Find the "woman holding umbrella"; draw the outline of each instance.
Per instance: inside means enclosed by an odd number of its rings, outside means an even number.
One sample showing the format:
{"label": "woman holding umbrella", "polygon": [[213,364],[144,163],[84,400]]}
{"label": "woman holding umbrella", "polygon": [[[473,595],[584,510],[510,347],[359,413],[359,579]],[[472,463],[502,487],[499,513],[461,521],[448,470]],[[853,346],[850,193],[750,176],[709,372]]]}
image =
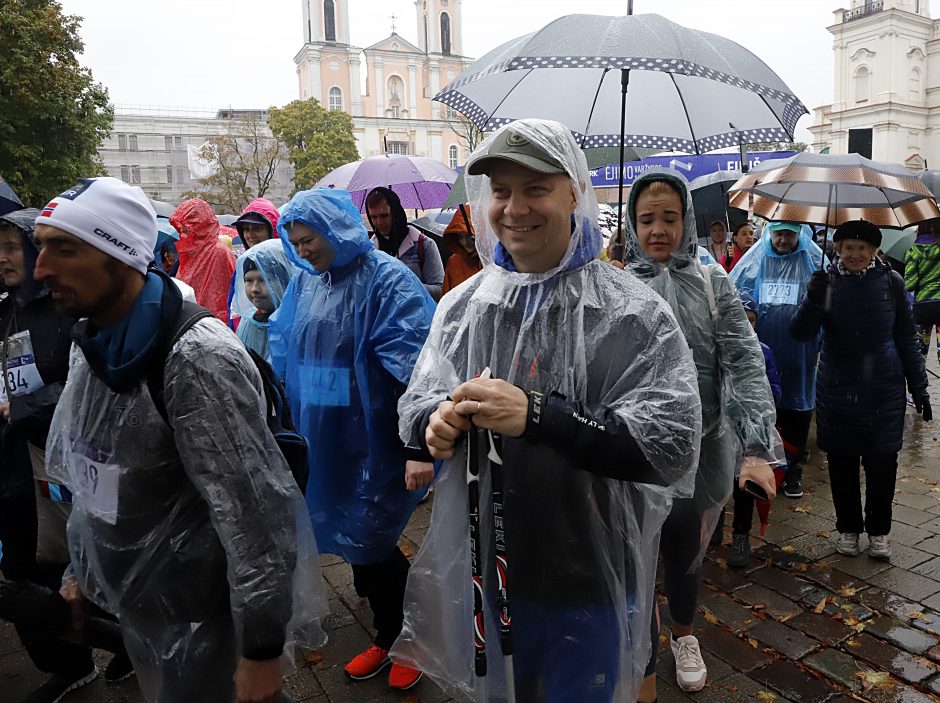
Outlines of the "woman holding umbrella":
{"label": "woman holding umbrella", "polygon": [[[826,272],[817,270],[808,283],[807,294],[789,328],[793,338],[803,341],[815,338],[821,328],[824,332],[817,382],[816,407],[818,446],[827,453],[837,529],[840,535],[837,546],[839,553],[853,557],[860,553],[859,535],[866,530],[869,536],[869,556],[879,559],[890,559],[889,535],[897,469],[897,455],[902,443],[906,383],[924,420],[932,419],[924,362],[918,350],[911,310],[902,278],[875,255],[883,235],[876,226],[861,219],[840,224],[833,236],[837,257]],[[859,481],[860,464],[864,465],[866,477],[866,504],[863,518]]]}
{"label": "woman holding umbrella", "polygon": [[[694,208],[686,180],[673,171],[652,170],[635,182],[629,198],[629,270],[663,297],[671,307],[694,355],[702,404],[703,427],[700,456],[693,498],[676,499],[661,533],[660,553],[664,568],[664,582],[672,620],[671,647],[675,657],[678,685],[685,691],[701,690],[708,674],[692,626],[696,608],[702,554],[720,513],[731,492],[733,475],[737,472],[742,490],[757,485],[769,498],[775,495],[775,482],[771,465],[780,442],[774,428],[776,416],[774,402],[765,371],[763,354],[733,285],[719,264],[703,265],[698,261]],[[639,699],[646,702],[655,700],[655,648]]]}

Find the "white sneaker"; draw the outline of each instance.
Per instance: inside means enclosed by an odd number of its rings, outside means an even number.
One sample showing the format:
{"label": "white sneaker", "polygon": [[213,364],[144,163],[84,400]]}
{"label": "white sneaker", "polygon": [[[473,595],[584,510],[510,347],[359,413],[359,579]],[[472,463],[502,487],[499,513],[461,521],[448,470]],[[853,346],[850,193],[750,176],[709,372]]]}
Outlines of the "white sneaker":
{"label": "white sneaker", "polygon": [[705,686],[707,675],[707,669],[702,656],[697,638],[692,635],[669,639],[676,664],[676,674],[679,687],[685,691],[699,691]]}
{"label": "white sneaker", "polygon": [[859,544],[859,533],[841,533],[837,545],[837,549],[838,553],[848,556],[856,556],[860,553]]}
{"label": "white sneaker", "polygon": [[870,543],[868,551],[868,555],[873,558],[883,560],[888,560],[891,555],[891,551],[887,535],[870,536]]}

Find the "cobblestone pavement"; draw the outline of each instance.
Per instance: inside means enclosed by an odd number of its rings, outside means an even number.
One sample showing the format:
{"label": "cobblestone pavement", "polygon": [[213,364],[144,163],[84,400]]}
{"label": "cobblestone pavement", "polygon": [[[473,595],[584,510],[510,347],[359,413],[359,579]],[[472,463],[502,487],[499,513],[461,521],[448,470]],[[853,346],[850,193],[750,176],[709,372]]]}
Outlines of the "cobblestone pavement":
{"label": "cobblestone pavement", "polygon": [[[891,561],[882,563],[863,554],[852,559],[836,554],[834,516],[823,455],[814,451],[804,474],[806,494],[801,500],[777,499],[765,542],[753,535],[755,550],[748,568],[736,571],[727,568],[725,546],[708,552],[696,628],[709,670],[707,688],[696,694],[684,694],[676,688],[673,661],[664,632],[658,662],[660,703],[744,703],[847,703],[855,699],[878,703],[917,703],[940,700],[940,420],[925,425],[909,413],[894,505]],[[323,557],[324,573],[331,591],[330,643],[288,678],[288,691],[296,700],[319,703],[376,702],[442,703],[451,700],[427,679],[407,695],[390,691],[383,678],[352,684],[343,679],[342,664],[370,643],[368,606],[354,594],[350,569],[336,558]],[[14,703],[44,680],[27,659],[11,627],[0,625],[0,702]],[[142,703],[134,679],[115,685],[99,681],[65,698],[63,703]],[[402,536],[405,552],[415,554],[429,523],[430,505],[421,506]],[[934,379],[933,405],[940,410],[940,386]],[[938,371],[935,357],[928,367]]]}

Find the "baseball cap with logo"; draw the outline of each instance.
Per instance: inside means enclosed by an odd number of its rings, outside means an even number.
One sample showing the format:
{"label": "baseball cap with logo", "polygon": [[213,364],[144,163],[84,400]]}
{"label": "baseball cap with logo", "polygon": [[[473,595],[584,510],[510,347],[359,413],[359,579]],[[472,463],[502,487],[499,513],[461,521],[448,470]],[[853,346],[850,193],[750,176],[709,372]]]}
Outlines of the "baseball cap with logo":
{"label": "baseball cap with logo", "polygon": [[499,160],[509,161],[523,166],[539,173],[550,174],[559,174],[567,172],[561,163],[538,146],[526,138],[508,129],[504,129],[502,133],[497,134],[493,141],[486,150],[478,152],[471,157],[466,166],[466,174],[471,175],[487,175],[495,162]]}

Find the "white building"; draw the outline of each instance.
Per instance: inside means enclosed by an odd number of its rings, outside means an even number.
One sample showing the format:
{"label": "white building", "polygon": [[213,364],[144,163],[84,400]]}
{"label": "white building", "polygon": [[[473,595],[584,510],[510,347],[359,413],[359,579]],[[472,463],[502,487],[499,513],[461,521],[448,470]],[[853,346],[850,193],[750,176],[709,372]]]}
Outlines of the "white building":
{"label": "white building", "polygon": [[[399,153],[435,158],[454,168],[468,157],[466,146],[455,129],[458,115],[450,109],[431,100],[442,88],[459,75],[473,60],[462,56],[462,29],[461,0],[415,0],[417,40],[414,44],[393,30],[389,36],[364,49],[350,45],[349,33],[350,25],[349,0],[302,0],[304,44],[294,59],[297,66],[300,99],[317,98],[326,108],[347,111],[353,118],[355,138],[361,158],[388,153]],[[362,90],[363,71],[366,89]]]}
{"label": "white building", "polygon": [[[116,105],[112,134],[99,145],[98,154],[110,175],[141,187],[150,198],[177,204],[183,193],[198,186],[189,169],[188,146],[199,147],[212,136],[220,134],[229,129],[233,119],[247,112],[265,117],[266,110],[241,111],[228,109],[213,111],[153,106],[134,106]],[[285,157],[277,168],[273,186],[266,196],[277,204],[286,202],[292,191],[293,168]]]}
{"label": "white building", "polygon": [[879,161],[902,163],[915,170],[940,167],[940,20],[931,19],[928,0],[851,0],[851,8],[835,10],[835,23],[828,28],[834,39],[834,103],[816,108],[813,125],[808,129],[813,135],[815,151],[828,148],[835,154],[858,152]]}

